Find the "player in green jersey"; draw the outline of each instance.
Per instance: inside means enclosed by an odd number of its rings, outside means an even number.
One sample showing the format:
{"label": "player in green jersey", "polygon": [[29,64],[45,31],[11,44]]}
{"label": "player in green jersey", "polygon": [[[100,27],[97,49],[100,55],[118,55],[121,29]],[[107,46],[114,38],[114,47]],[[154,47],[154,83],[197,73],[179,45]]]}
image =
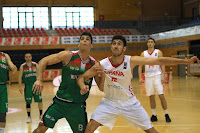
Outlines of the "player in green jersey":
{"label": "player in green jersey", "polygon": [[[42,110],[43,106],[42,102],[42,98],[41,94],[37,95],[33,93],[32,89],[33,85],[36,80],[36,77],[37,65],[38,67],[37,63],[33,62],[32,59],[32,55],[30,53],[26,53],[25,56],[25,60],[26,62],[21,65],[20,68],[19,78],[18,80],[19,86],[19,90],[22,95],[24,91],[24,94],[26,103],[26,107],[28,118],[26,122],[29,123],[32,121],[31,116],[30,114],[31,110],[32,97],[34,97],[34,101],[37,102],[38,102],[38,107],[40,115],[39,118],[41,118],[42,114]],[[22,84],[22,80],[24,84],[25,82],[25,86],[23,89]]]}
{"label": "player in green jersey", "polygon": [[[67,120],[71,128],[74,133],[83,133],[85,130],[87,122],[86,103],[86,99],[88,98],[89,92],[84,95],[80,95],[80,88],[76,82],[77,77],[82,74],[94,65],[96,61],[89,55],[91,48],[93,47],[92,42],[92,38],[91,34],[87,32],[83,32],[80,37],[80,41],[78,46],[80,50],[74,51],[63,51],[59,53],[48,56],[42,59],[39,63],[37,74],[37,79],[34,84],[33,88],[36,93],[40,93],[43,89],[42,75],[47,65],[55,64],[61,62],[63,63],[62,72],[62,81],[55,97],[54,98],[52,103],[44,114],[39,125],[37,129],[35,129],[33,133],[44,133],[49,128],[53,128],[55,124],[59,119],[64,118]],[[92,78],[89,78],[86,83],[90,88],[92,84]],[[98,85],[101,79],[98,76],[95,79]]]}
{"label": "player in green jersey", "polygon": [[8,54],[1,52],[0,53],[0,76],[1,74],[0,79],[0,133],[4,133],[4,131],[6,123],[6,113],[8,110],[8,102],[7,89],[6,85],[8,78],[8,68],[10,68],[13,72],[14,74],[17,70],[17,68],[13,63],[10,58]]}

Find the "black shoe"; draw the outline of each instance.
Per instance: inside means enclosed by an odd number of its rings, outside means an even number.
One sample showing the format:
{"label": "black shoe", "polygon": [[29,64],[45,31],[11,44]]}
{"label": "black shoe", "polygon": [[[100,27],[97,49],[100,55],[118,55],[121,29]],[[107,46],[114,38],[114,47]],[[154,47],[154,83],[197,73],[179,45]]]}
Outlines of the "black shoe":
{"label": "black shoe", "polygon": [[153,122],[157,121],[157,116],[153,115],[151,117],[151,121]]}
{"label": "black shoe", "polygon": [[171,122],[171,120],[168,114],[165,114],[166,122]]}

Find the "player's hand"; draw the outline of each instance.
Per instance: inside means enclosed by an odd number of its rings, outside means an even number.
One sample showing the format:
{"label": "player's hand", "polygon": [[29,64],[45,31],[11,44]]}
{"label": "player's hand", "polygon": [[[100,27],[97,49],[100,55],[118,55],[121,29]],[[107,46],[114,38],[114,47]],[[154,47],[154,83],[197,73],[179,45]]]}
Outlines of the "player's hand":
{"label": "player's hand", "polygon": [[199,58],[198,60],[197,56],[194,56],[188,60],[189,64],[193,64],[196,60],[199,65]]}
{"label": "player's hand", "polygon": [[142,84],[142,80],[143,82],[142,78],[139,78],[139,83]]}
{"label": "player's hand", "polygon": [[81,86],[80,94],[82,95],[86,94],[89,90],[89,86],[88,85],[85,85]]}
{"label": "player's hand", "polygon": [[100,62],[98,66],[95,66],[96,71],[99,77],[105,76],[104,68],[100,65]]}
{"label": "player's hand", "polygon": [[14,65],[13,64],[10,68],[13,72],[14,75],[17,71],[17,67]]}
{"label": "player's hand", "polygon": [[32,89],[34,94],[35,92],[37,95],[41,93],[43,90],[43,82],[40,80],[36,80],[34,84]]}
{"label": "player's hand", "polygon": [[19,91],[22,95],[23,94],[23,90],[20,86]]}

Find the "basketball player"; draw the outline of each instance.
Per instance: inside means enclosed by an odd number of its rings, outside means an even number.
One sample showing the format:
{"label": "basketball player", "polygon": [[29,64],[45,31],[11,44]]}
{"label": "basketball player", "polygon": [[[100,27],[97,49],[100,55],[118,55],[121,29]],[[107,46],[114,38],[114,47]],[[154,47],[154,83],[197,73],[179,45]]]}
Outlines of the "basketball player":
{"label": "basketball player", "polygon": [[[24,91],[24,94],[26,103],[26,107],[28,118],[26,122],[28,123],[32,122],[31,115],[31,109],[32,97],[34,97],[34,101],[38,103],[39,115],[40,113],[39,117],[41,120],[43,106],[42,102],[42,98],[41,94],[37,95],[33,93],[32,89],[33,85],[36,80],[36,77],[37,65],[38,67],[37,63],[32,61],[32,55],[30,53],[26,53],[25,56],[25,60],[26,62],[21,65],[20,68],[18,83],[19,85],[19,90],[22,95]],[[25,86],[23,89],[22,84],[22,80],[24,84],[25,82]]]}
{"label": "basketball player", "polygon": [[[162,70],[160,66],[161,65],[145,65],[145,81],[146,95],[149,96],[150,100],[150,104],[152,112],[151,121],[153,122],[157,121],[156,111],[156,107],[155,94],[157,93],[160,99],[162,107],[165,113],[165,118],[166,122],[171,122],[171,120],[168,114],[167,108],[167,104],[163,91],[163,87],[162,83],[166,82],[165,81],[165,66],[162,66]],[[155,40],[153,38],[149,38],[147,44],[148,48],[149,49],[141,53],[142,58],[143,57],[154,58],[158,58],[163,57],[163,55],[161,51],[157,49],[154,48],[155,44]],[[142,65],[140,65],[138,70],[139,76],[139,80],[141,83],[142,79],[141,77],[142,71]]]}
{"label": "basketball player", "polygon": [[100,105],[97,108],[93,114],[90,121],[87,126],[85,133],[92,133],[101,125],[109,126],[111,130],[116,120],[117,116],[121,115],[123,117],[127,120],[128,124],[137,128],[143,129],[147,133],[158,133],[152,124],[150,120],[148,115],[144,109],[140,104],[139,100],[136,97],[132,89],[131,83],[132,77],[132,72],[133,68],[137,65],[143,65],[147,64],[150,65],[155,65],[183,64],[192,63],[197,60],[199,61],[196,56],[188,60],[176,59],[174,58],[164,57],[156,59],[152,58],[146,58],[138,56],[133,56],[123,55],[126,50],[126,41],[124,37],[120,35],[116,35],[112,38],[111,47],[112,56],[106,58],[97,63],[90,69],[85,73],[78,77],[77,82],[81,89],[80,93],[83,95],[89,90],[87,85],[83,82],[94,76],[99,75],[102,79],[101,81],[105,84],[101,86],[100,90],[104,90],[105,96],[101,101]]}
{"label": "basketball player", "polygon": [[1,73],[0,80],[0,133],[4,133],[4,131],[6,123],[6,113],[8,110],[8,100],[7,89],[6,85],[8,78],[8,68],[10,68],[13,72],[14,74],[17,70],[17,68],[13,63],[10,58],[8,54],[1,52],[0,53],[0,75]]}
{"label": "basketball player", "polygon": [[[37,79],[33,87],[33,89],[39,93],[43,90],[42,75],[47,65],[55,64],[61,62],[63,63],[62,72],[62,81],[56,95],[53,100],[53,103],[49,107],[44,114],[38,127],[33,133],[44,133],[49,128],[53,128],[57,121],[62,118],[65,118],[68,122],[73,132],[74,133],[84,133],[87,122],[88,124],[86,109],[86,99],[88,98],[89,92],[83,95],[80,94],[80,88],[76,82],[76,78],[82,74],[94,65],[96,61],[89,55],[91,47],[93,47],[92,42],[92,35],[87,32],[83,32],[80,37],[79,50],[77,51],[63,51],[59,53],[48,56],[42,59],[39,63],[37,74]],[[92,84],[92,77],[86,83],[90,88]]]}

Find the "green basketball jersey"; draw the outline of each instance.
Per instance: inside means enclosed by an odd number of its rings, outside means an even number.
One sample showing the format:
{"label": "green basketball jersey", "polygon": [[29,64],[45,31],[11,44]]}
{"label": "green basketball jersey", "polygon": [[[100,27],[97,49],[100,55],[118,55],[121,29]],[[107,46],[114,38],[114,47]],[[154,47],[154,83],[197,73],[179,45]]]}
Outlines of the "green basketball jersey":
{"label": "green basketball jersey", "polygon": [[5,53],[1,52],[0,53],[0,76],[1,74],[0,78],[0,82],[1,84],[5,83],[5,85],[8,79],[8,66],[7,59]]}
{"label": "green basketball jersey", "polygon": [[[8,77],[8,66],[7,59],[5,53],[1,52],[0,53],[0,76],[1,74],[0,79],[0,84],[5,84],[7,83]],[[0,94],[1,94],[6,91],[7,94],[7,91],[6,84],[4,88],[4,85],[3,87],[1,86],[0,90]]]}
{"label": "green basketball jersey", "polygon": [[[78,76],[82,74],[92,67],[95,63],[95,59],[91,57],[90,56],[90,61],[85,63],[82,61],[80,56],[79,55],[78,51],[72,51],[72,56],[68,63],[62,67],[62,81],[56,95],[57,98],[64,101],[69,101],[77,103],[84,102],[88,97],[89,93],[88,91],[85,95],[81,95],[80,92],[80,88],[77,84],[76,80],[78,77]],[[91,78],[84,84],[89,85],[89,88],[91,88],[92,82],[92,78]]]}
{"label": "green basketball jersey", "polygon": [[26,63],[26,62],[22,64],[23,68],[23,75],[22,79],[23,83],[25,83],[27,85],[33,85],[36,80],[36,76],[37,66],[36,68],[37,63],[33,62],[32,61],[31,66],[28,66]]}

